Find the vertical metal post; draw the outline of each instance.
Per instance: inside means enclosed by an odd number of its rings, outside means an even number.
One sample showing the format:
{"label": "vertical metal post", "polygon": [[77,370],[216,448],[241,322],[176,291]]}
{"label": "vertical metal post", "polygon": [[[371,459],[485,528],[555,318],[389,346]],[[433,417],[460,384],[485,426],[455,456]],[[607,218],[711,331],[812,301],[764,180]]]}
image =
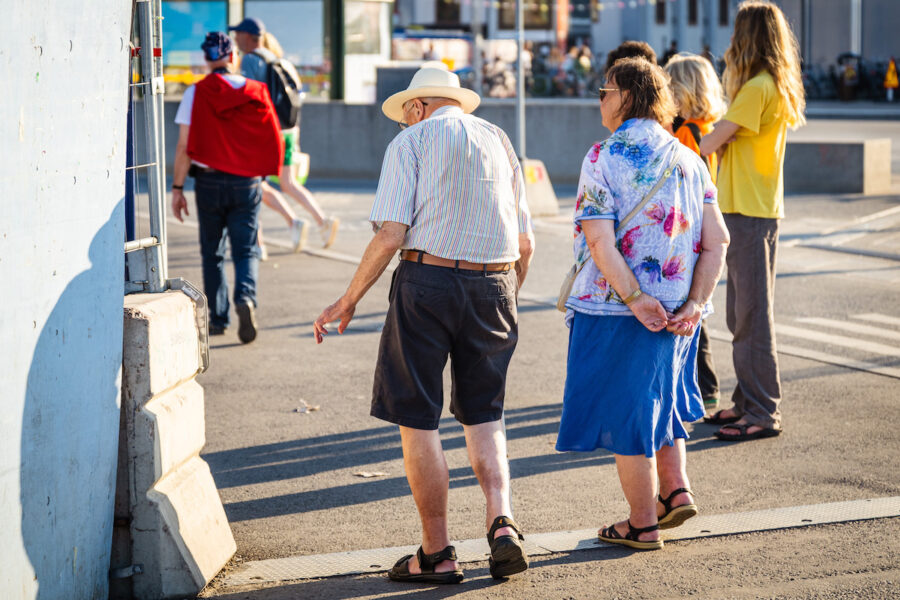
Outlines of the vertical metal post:
{"label": "vertical metal post", "polygon": [[331,66],[331,77],[330,100],[342,100],[344,96],[344,87],[345,43],[345,17],[343,0],[328,0],[328,9],[325,13],[326,26],[329,30],[330,42],[329,46]]}
{"label": "vertical metal post", "polygon": [[[135,240],[135,221],[134,188],[135,174],[134,170],[126,170],[125,193],[124,201],[125,207],[125,221],[126,231],[125,242]],[[134,117],[133,104],[134,88],[129,85],[128,104],[126,122],[126,166],[131,166],[135,164],[134,141],[134,126],[133,121]],[[128,72],[131,73],[131,67]],[[129,84],[131,79],[129,76]]]}
{"label": "vertical metal post", "polygon": [[803,61],[808,67],[811,66],[812,56],[812,32],[811,23],[812,19],[811,10],[812,12],[811,0],[802,0],[801,9],[801,54]]}
{"label": "vertical metal post", "polygon": [[525,87],[524,64],[523,58],[524,54],[524,0],[516,0],[516,21],[517,43],[517,73],[516,118],[516,129],[517,153],[520,159],[526,158],[525,110]]}
{"label": "vertical metal post", "polygon": [[850,51],[858,55],[862,55],[862,0],[850,0]]}
{"label": "vertical metal post", "polygon": [[483,96],[483,64],[481,55],[483,43],[482,28],[484,4],[483,0],[473,0],[472,4],[471,27],[473,35],[473,65],[475,88],[476,93]]}
{"label": "vertical metal post", "polygon": [[[149,207],[150,235],[161,243],[165,225],[165,215],[163,203],[164,189],[161,185],[160,124],[159,105],[155,99],[158,92],[155,82],[155,63],[153,55],[154,42],[153,7],[150,0],[137,0],[137,11],[141,44],[141,68],[144,93],[143,97],[147,154],[146,178],[148,187]],[[158,244],[157,249],[147,248],[147,292],[157,292],[164,291],[166,278],[163,272],[163,244]]]}
{"label": "vertical metal post", "polygon": [[160,246],[160,279],[163,283],[160,289],[164,291],[167,287],[165,283],[168,278],[167,247],[166,194],[165,115],[165,85],[163,65],[162,0],[153,0],[152,10],[153,54],[153,61],[154,67],[152,85],[156,106],[156,114],[158,119],[156,124],[157,134],[156,172],[158,180],[158,210],[159,220],[157,234]]}

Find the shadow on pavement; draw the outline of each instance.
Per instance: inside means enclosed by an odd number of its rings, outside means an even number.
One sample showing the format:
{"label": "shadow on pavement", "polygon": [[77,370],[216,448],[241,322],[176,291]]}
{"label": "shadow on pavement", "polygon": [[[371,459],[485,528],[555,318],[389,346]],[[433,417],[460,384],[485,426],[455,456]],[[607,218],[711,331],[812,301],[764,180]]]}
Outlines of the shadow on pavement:
{"label": "shadow on pavement", "polygon": [[[389,580],[386,575],[347,576],[299,582],[252,591],[252,599],[257,600],[281,600],[290,598],[344,600],[355,598],[371,598],[376,597],[393,598],[440,599],[482,591],[477,597],[488,597],[490,593],[510,592],[517,588],[523,598],[529,597],[529,593],[534,591],[531,584],[523,580],[527,577],[531,581],[541,578],[541,570],[562,565],[611,561],[626,557],[634,553],[627,549],[605,548],[601,550],[590,550],[533,557],[527,574],[507,580],[495,580],[490,576],[486,563],[470,563],[462,565],[467,578],[459,585],[441,586],[437,585],[396,583]],[[206,597],[210,600],[243,600],[250,597],[248,592],[235,592]],[[521,589],[519,582],[526,584],[528,589]],[[498,586],[511,586],[504,590]]]}
{"label": "shadow on pavement", "polygon": [[[204,454],[219,489],[316,476],[321,474],[402,459],[399,431],[393,425],[370,429]],[[363,504],[410,495],[410,491],[405,476],[380,479],[363,479],[352,483],[302,491],[295,493],[227,503],[225,507],[229,521],[235,522]],[[546,453],[510,459],[511,478],[522,477],[571,469],[614,464],[614,455],[603,450],[587,453],[557,453],[548,446]],[[508,440],[512,441],[554,434],[557,430],[561,403],[508,410],[506,418]],[[465,441],[462,426],[452,418],[442,420],[442,443],[445,451],[465,448]],[[724,446],[712,438],[712,429],[702,427],[694,431],[688,443],[689,452]],[[449,469],[450,487],[454,489],[479,485],[471,467],[467,466]]]}

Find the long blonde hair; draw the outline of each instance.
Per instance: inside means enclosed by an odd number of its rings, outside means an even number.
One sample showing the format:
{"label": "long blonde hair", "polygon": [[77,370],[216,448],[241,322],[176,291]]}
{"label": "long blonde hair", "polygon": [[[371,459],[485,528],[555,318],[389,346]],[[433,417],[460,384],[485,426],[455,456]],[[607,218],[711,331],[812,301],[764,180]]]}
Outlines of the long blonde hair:
{"label": "long blonde hair", "polygon": [[701,56],[689,53],[680,53],[670,59],[664,68],[671,78],[670,87],[680,115],[687,119],[695,119],[703,121],[718,121],[726,112],[726,105],[722,88],[717,75],[710,62]]}
{"label": "long blonde hair", "polygon": [[801,77],[798,44],[781,10],[773,4],[756,0],[749,0],[741,4],[736,16],[734,32],[731,44],[725,54],[726,67],[723,76],[724,87],[729,100],[733,101],[741,87],[750,79],[765,69],[773,78],[777,89],[783,101],[783,109],[789,126],[796,128],[805,123],[805,97]]}
{"label": "long blonde hair", "polygon": [[282,47],[274,35],[267,31],[261,36],[260,45],[275,54],[278,58],[282,58],[285,55]]}

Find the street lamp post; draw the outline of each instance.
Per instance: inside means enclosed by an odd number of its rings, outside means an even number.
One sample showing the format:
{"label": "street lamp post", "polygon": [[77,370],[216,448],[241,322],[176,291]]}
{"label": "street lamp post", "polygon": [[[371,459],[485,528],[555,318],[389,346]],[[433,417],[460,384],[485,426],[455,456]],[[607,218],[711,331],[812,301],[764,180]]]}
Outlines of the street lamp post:
{"label": "street lamp post", "polygon": [[524,63],[523,59],[524,53],[524,5],[523,0],[516,0],[517,64],[516,122],[517,142],[517,153],[520,159],[526,158],[525,117],[525,96]]}

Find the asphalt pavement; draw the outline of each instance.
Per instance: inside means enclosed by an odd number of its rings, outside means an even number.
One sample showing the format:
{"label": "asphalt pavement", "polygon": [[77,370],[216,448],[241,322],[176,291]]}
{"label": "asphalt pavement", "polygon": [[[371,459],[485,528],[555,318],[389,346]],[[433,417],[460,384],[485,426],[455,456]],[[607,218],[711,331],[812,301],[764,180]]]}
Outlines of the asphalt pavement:
{"label": "asphalt pavement", "polygon": [[[383,276],[361,303],[347,332],[315,346],[312,320],[343,292],[372,233],[367,220],[375,183],[333,182],[311,186],[322,204],[344,221],[331,251],[294,254],[287,249],[288,231],[278,215],[265,208],[262,216],[270,257],[259,269],[259,339],[246,347],[237,340],[236,327],[211,340],[211,368],[198,379],[205,389],[207,442],[205,452],[239,548],[233,564],[202,595],[227,599],[442,597],[553,598],[891,598],[900,579],[900,518],[878,519],[674,542],[661,551],[644,554],[603,547],[539,556],[525,574],[499,584],[488,576],[486,563],[466,563],[467,582],[450,588],[391,584],[382,573],[231,587],[226,577],[252,561],[418,544],[418,519],[404,474],[397,428],[368,416],[377,345],[387,306],[388,275]],[[792,196],[787,199],[778,260],[776,315],[784,395],[784,435],[734,446],[715,440],[712,426],[694,425],[688,445],[688,472],[703,516],[900,495],[900,202],[900,188],[895,196]],[[560,217],[538,219],[536,260],[520,300],[520,342],[510,368],[507,402],[507,424],[515,516],[529,534],[596,527],[626,517],[627,511],[610,453],[557,453],[554,448],[564,382],[567,333],[560,314],[549,305],[571,260],[570,216],[575,189],[560,188]],[[450,530],[454,541],[484,536],[484,502],[467,460],[461,428],[447,412],[440,430],[450,469]],[[170,273],[201,284],[196,228],[169,220]],[[724,314],[724,282],[716,289],[713,350],[726,399],[734,385]]]}

